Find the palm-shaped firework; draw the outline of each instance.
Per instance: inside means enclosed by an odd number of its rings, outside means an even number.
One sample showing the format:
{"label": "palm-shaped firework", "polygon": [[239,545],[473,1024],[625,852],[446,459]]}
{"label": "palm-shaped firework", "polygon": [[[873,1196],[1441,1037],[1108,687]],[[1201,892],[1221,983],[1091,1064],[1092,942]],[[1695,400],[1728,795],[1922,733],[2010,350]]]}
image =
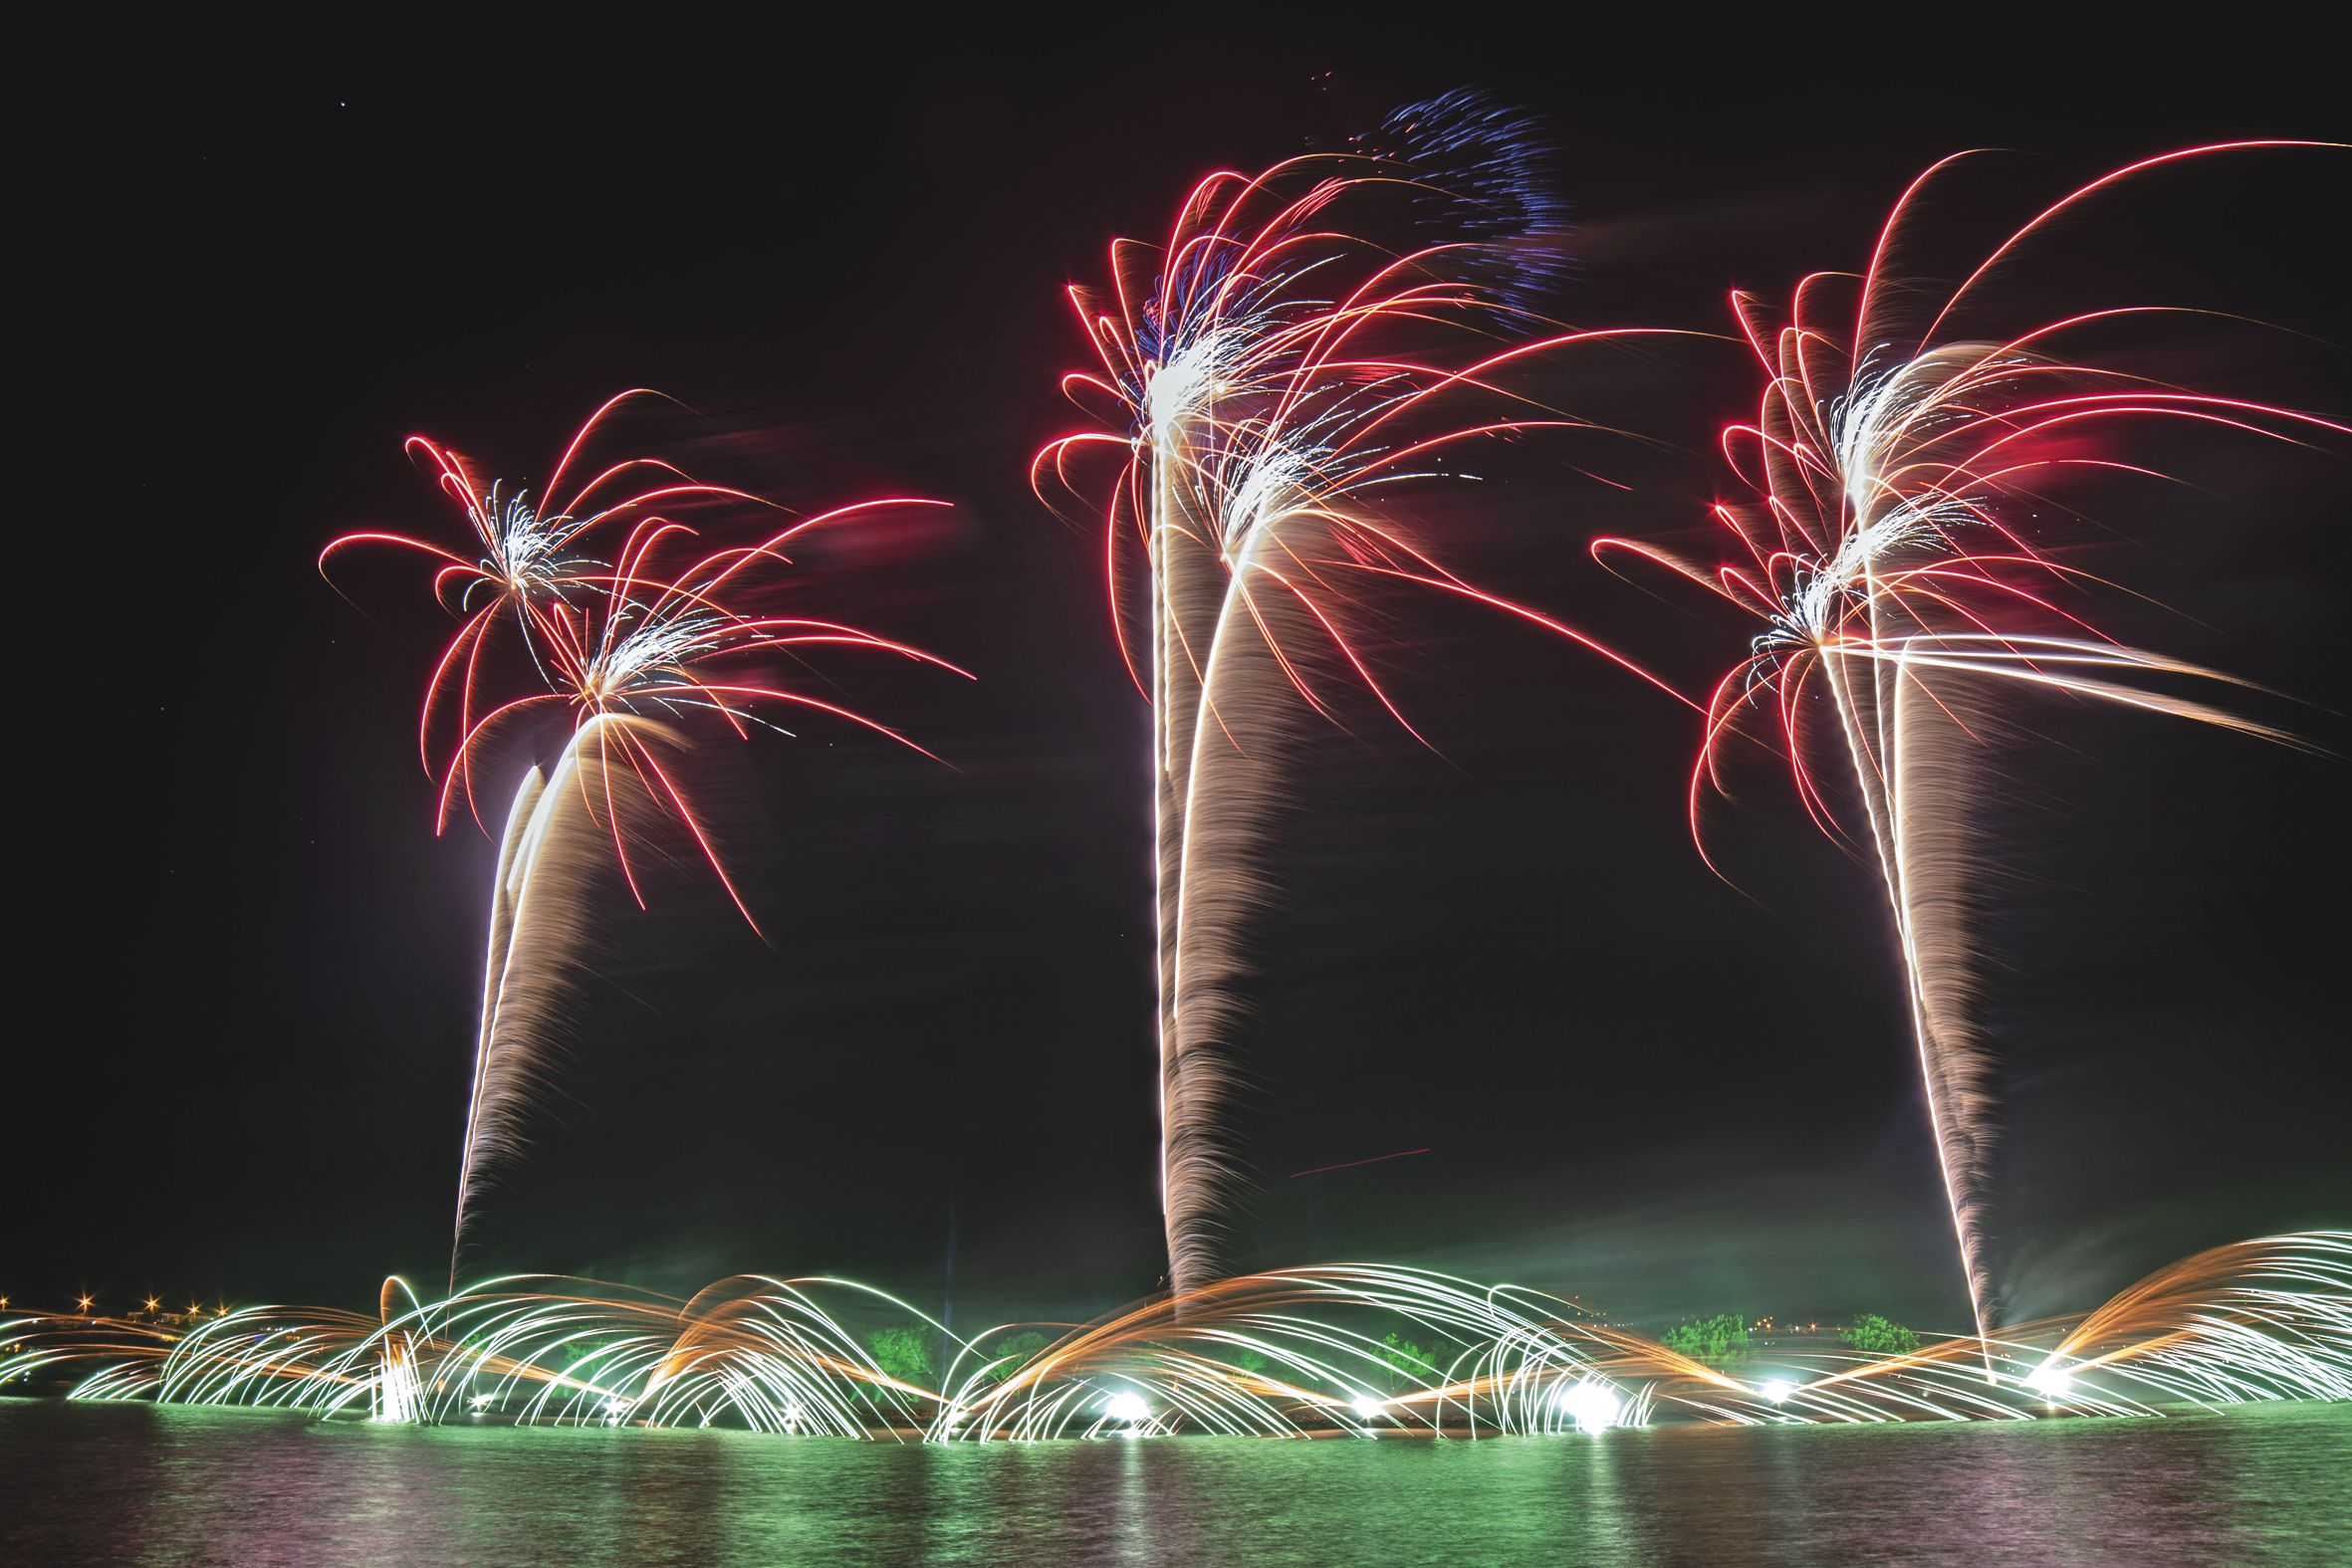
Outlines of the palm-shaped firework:
{"label": "palm-shaped firework", "polygon": [[608,399],[584,422],[552,469],[539,501],[526,489],[480,480],[462,454],[419,434],[406,440],[407,450],[431,469],[437,486],[465,514],[479,553],[471,557],[408,535],[371,530],[351,533],[333,541],[319,557],[322,571],[345,551],[359,546],[388,545],[422,554],[441,562],[433,577],[434,594],[460,619],[428,682],[419,720],[419,757],[428,773],[461,781],[471,800],[471,778],[461,746],[454,763],[435,764],[432,735],[454,695],[458,736],[470,736],[484,707],[483,682],[499,665],[491,647],[509,628],[528,652],[552,629],[555,610],[596,590],[609,577],[607,564],[589,554],[589,534],[650,516],[656,509],[700,502],[757,503],[744,492],[694,481],[663,460],[635,457],[606,466],[573,490],[564,488],[576,463],[607,418],[624,404],[659,394],[632,388]]}
{"label": "palm-shaped firework", "polygon": [[1724,449],[1757,501],[1715,509],[1736,558],[1712,567],[1648,544],[1604,538],[1594,554],[1632,553],[1669,567],[1762,619],[1749,655],[1715,686],[1689,790],[1694,837],[1706,792],[1722,787],[1726,739],[1759,727],[1788,758],[1799,797],[1817,822],[1838,833],[1829,790],[1811,759],[1834,754],[1858,793],[1904,957],[1913,1030],[1960,1255],[1981,1337],[1999,1317],[1985,1252],[1984,1219],[1995,1104],[1992,1055],[1976,1017],[1976,946],[1970,917],[1974,856],[1964,811],[1984,707],[2040,690],[2146,709],[2284,741],[2288,736],[2168,688],[2230,679],[2216,672],[2113,641],[2067,607],[2090,578],[2037,551],[2022,523],[2061,481],[2129,467],[2085,454],[2080,436],[2115,421],[2190,420],[2275,436],[2345,427],[2280,408],[2195,393],[2077,360],[2065,346],[2087,327],[2149,312],[2113,309],[2076,315],[1994,340],[1952,340],[1943,332],[1992,269],[2062,213],[2119,178],[2225,148],[2208,146],[2148,159],[2073,191],[2004,241],[1920,325],[1902,320],[1924,292],[1890,276],[1889,264],[1923,191],[1952,158],[1921,175],[1896,206],[1864,273],[1807,277],[1776,330],[1754,299],[1734,296],[1740,323],[1768,379],[1758,420],[1725,431]]}
{"label": "palm-shaped firework", "polygon": [[[516,729],[562,712],[569,732],[553,767],[529,771],[509,810],[493,889],[473,1084],[461,1164],[452,1264],[488,1171],[521,1150],[522,1124],[549,1067],[568,997],[566,967],[578,939],[576,913],[606,846],[641,908],[644,903],[626,825],[671,820],[688,835],[745,922],[759,928],[679,779],[674,755],[690,743],[693,722],[714,716],[740,737],[755,725],[789,734],[769,713],[797,708],[840,718],[922,751],[895,731],[840,704],[781,684],[771,666],[826,646],[864,648],[955,669],[915,647],[830,619],[750,611],[747,602],[779,584],[793,541],[814,530],[933,502],[894,498],[859,503],[794,522],[749,544],[702,552],[696,530],[662,510],[682,504],[766,504],[742,491],[698,483],[667,462],[639,457],[611,464],[575,492],[563,492],[563,477],[624,394],[599,407],[569,445],[546,490],[563,504],[535,511],[524,492],[479,483],[461,456],[421,437],[410,439],[472,524],[483,553],[477,561],[408,536],[363,531],[330,544],[321,564],[353,544],[391,543],[439,559],[435,592],[462,617],[425,690],[419,745],[439,782],[438,826],[445,826],[461,794],[470,802],[481,755]],[[485,645],[511,620],[540,688],[498,701],[484,695],[500,666],[485,667]],[[457,737],[436,766],[430,738],[454,687]],[[645,470],[666,476],[657,486],[599,501]]]}
{"label": "palm-shaped firework", "polygon": [[[1106,300],[1071,291],[1101,368],[1064,377],[1064,386],[1114,426],[1050,443],[1036,465],[1066,485],[1083,451],[1114,448],[1124,463],[1103,504],[1106,577],[1122,655],[1153,709],[1163,1194],[1172,1288],[1184,1292],[1216,1276],[1223,1218],[1241,1180],[1225,1121],[1237,1073],[1229,1039],[1240,1004],[1241,926],[1266,889],[1255,847],[1277,784],[1270,763],[1300,708],[1329,714],[1334,681],[1355,682],[1410,731],[1371,659],[1360,603],[1372,588],[1403,582],[1483,601],[1576,638],[1567,628],[1467,582],[1373,506],[1382,490],[1441,473],[1449,451],[1488,436],[1588,423],[1521,402],[1512,416],[1462,424],[1447,417],[1457,393],[1507,399],[1498,380],[1514,361],[1622,334],[1533,335],[1497,280],[1498,244],[1518,230],[1489,210],[1477,226],[1460,221],[1461,202],[1435,204],[1449,237],[1399,254],[1340,224],[1376,210],[1379,197],[1442,195],[1444,175],[1404,154],[1294,159],[1255,176],[1219,172],[1193,189],[1164,245],[1114,242]],[[1475,158],[1485,192],[1505,191],[1518,120],[1479,115],[1455,102],[1391,121],[1416,133],[1407,145]],[[1400,344],[1475,334],[1520,338],[1498,351],[1440,362],[1400,352]]]}

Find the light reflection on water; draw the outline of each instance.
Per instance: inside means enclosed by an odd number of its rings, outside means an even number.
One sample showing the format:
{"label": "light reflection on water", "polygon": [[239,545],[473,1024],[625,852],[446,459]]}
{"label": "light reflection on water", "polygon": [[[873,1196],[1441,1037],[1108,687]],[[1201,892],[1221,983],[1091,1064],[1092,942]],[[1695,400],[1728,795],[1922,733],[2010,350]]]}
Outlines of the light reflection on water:
{"label": "light reflection on water", "polygon": [[272,1565],[792,1563],[1143,1564],[1495,1563],[2352,1563],[2352,1407],[2273,1407],[2166,1420],[1744,1431],[1687,1428],[1575,1438],[1468,1442],[1176,1440],[939,1449],[710,1432],[380,1428],[266,1414],[0,1400],[0,1564],[116,1563]]}

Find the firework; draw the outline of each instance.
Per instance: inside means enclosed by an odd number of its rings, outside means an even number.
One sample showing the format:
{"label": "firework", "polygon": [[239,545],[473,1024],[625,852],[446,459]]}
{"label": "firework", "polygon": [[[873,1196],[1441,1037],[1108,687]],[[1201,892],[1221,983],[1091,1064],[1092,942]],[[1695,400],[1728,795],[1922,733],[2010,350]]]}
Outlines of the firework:
{"label": "firework", "polygon": [[1027,1441],[1075,1436],[1144,1436],[1186,1431],[1232,1436],[1541,1433],[1646,1425],[1653,1405],[1646,1388],[1613,1380],[1597,1366],[1606,1342],[1591,1337],[1571,1304],[1537,1292],[1405,1268],[1342,1263],[1227,1277],[1177,1297],[1157,1296],[1073,1330],[1024,1359],[997,1355],[1003,1330],[980,1336],[951,1370],[929,1435],[936,1441]]}
{"label": "firework", "polygon": [[[1121,656],[1152,709],[1163,1197],[1171,1283],[1181,1293],[1215,1276],[1224,1214],[1242,1181],[1225,1114],[1238,1078],[1230,1043],[1246,965],[1240,931],[1267,891],[1258,843],[1278,792],[1278,762],[1302,713],[1332,717],[1340,688],[1353,685],[1417,738],[1377,671],[1362,605],[1371,592],[1404,583],[1482,602],[1572,637],[1577,633],[1466,581],[1374,506],[1385,491],[1449,473],[1461,447],[1533,429],[1597,427],[1514,396],[1501,384],[1519,361],[1632,333],[1528,336],[1530,320],[1505,302],[1497,249],[1513,233],[1525,246],[1552,226],[1547,213],[1510,215],[1509,196],[1525,172],[1502,150],[1519,124],[1448,101],[1390,126],[1405,150],[1375,156],[1295,159],[1254,177],[1220,172],[1193,189],[1164,244],[1113,243],[1107,297],[1071,292],[1101,368],[1064,377],[1064,388],[1114,427],[1063,436],[1041,451],[1032,476],[1073,487],[1073,465],[1098,446],[1123,459],[1102,503],[1106,579]],[[1439,220],[1474,237],[1394,253],[1339,227],[1341,215],[1373,209],[1384,192],[1435,207]],[[1521,337],[1500,351],[1443,364],[1400,353],[1399,342],[1483,335]],[[1471,156],[1479,200],[1451,200],[1430,165],[1448,154]],[[1506,405],[1510,416],[1451,422],[1446,410],[1465,394]]]}
{"label": "firework", "polygon": [[[735,1276],[686,1299],[554,1275],[500,1277],[429,1302],[389,1279],[374,1313],[258,1306],[180,1321],[25,1314],[0,1322],[0,1385],[71,1377],[73,1398],[271,1408],[411,1425],[478,1419],[521,1424],[740,1428],[776,1434],[977,1442],[1202,1433],[1232,1436],[1588,1434],[1674,1421],[1737,1426],[2140,1416],[2281,1399],[2352,1400],[2352,1232],[2316,1231],[2221,1246],[2161,1269],[2093,1310],[1880,1356],[1803,1344],[1763,1345],[1731,1365],[1696,1360],[1554,1295],[1415,1269],[1347,1263],[1222,1278],[1185,1298],[1156,1296],[1084,1325],[1007,1325],[964,1341],[889,1293],[833,1277]],[[945,1351],[936,1389],[890,1372],[876,1358],[871,1324],[915,1332]]]}
{"label": "firework", "polygon": [[880,651],[970,677],[969,673],[913,646],[832,620],[748,612],[735,607],[738,598],[767,589],[792,560],[782,552],[801,534],[891,509],[943,503],[891,497],[813,516],[753,545],[729,547],[669,568],[658,560],[666,546],[693,539],[692,529],[652,515],[632,527],[613,569],[582,581],[586,588],[538,617],[535,649],[547,687],[488,708],[461,737],[441,786],[443,817],[479,751],[511,727],[560,709],[572,723],[566,761],[584,808],[605,830],[621,873],[641,908],[645,901],[621,823],[626,805],[615,784],[628,780],[653,809],[677,821],[748,925],[759,928],[678,780],[660,758],[660,742],[676,742],[682,724],[714,716],[740,739],[756,727],[793,735],[767,713],[781,708],[820,713],[932,755],[896,731],[840,704],[784,686],[759,672],[781,656],[798,661],[819,648],[843,647]]}
{"label": "firework", "polygon": [[178,1333],[104,1320],[28,1333],[0,1367],[0,1379],[99,1360],[74,1391],[81,1398],[283,1409],[399,1424],[430,1424],[468,1417],[547,1425],[708,1426],[717,1415],[755,1431],[862,1437],[916,1427],[927,1393],[884,1373],[841,1315],[924,1322],[906,1303],[846,1280],[750,1276],[718,1282],[688,1299],[556,1276],[518,1275],[491,1279],[440,1299],[422,1299],[398,1276],[384,1281],[377,1313],[264,1306],[204,1318]]}
{"label": "firework", "polygon": [[437,489],[460,509],[473,537],[474,553],[461,553],[409,535],[366,529],[331,541],[318,559],[321,571],[352,548],[385,546],[422,555],[433,562],[432,592],[459,622],[436,662],[419,711],[419,759],[429,776],[462,773],[463,752],[442,766],[434,761],[433,734],[454,701],[458,736],[470,735],[498,662],[490,647],[506,631],[529,653],[557,608],[597,592],[609,575],[591,537],[660,509],[706,502],[763,504],[743,492],[696,482],[663,460],[636,456],[603,466],[585,482],[567,490],[567,480],[607,419],[626,403],[661,395],[639,387],[612,396],[591,413],[566,445],[537,502],[528,488],[483,481],[462,454],[420,434],[409,437],[404,448],[432,474]]}
{"label": "firework", "polygon": [[[1155,1298],[1069,1333],[1011,1368],[991,1363],[986,1334],[973,1343],[966,1382],[947,1396],[932,1438],[1023,1439],[1178,1430],[1290,1436],[1335,1431],[1363,1436],[1592,1433],[1674,1419],[1728,1426],[2161,1414],[2164,1406],[2212,1407],[2282,1398],[2352,1399],[2352,1233],[2324,1232],[2262,1238],[2201,1253],[2152,1274],[2092,1313],[2031,1323],[1991,1341],[1964,1335],[1891,1356],[1778,1344],[1731,1367],[1709,1365],[1544,1292],[1396,1267],[1339,1264],[1217,1280],[1187,1302]],[[1989,1357],[1996,1373],[1988,1387],[1977,1366]],[[1414,1338],[1374,1334],[1399,1324]]]}
{"label": "firework", "polygon": [[[358,543],[391,543],[441,560],[434,590],[461,621],[428,680],[418,733],[429,771],[435,714],[455,699],[458,732],[439,767],[438,827],[445,826],[461,794],[470,806],[481,754],[541,719],[564,717],[568,739],[550,772],[529,772],[509,809],[492,890],[484,978],[452,1244],[451,1285],[470,1219],[489,1172],[521,1149],[521,1123],[548,1071],[564,1017],[587,884],[606,844],[639,908],[646,905],[626,825],[670,821],[684,831],[748,925],[759,927],[679,780],[675,761],[696,721],[718,720],[740,739],[755,726],[790,735],[771,713],[818,712],[922,750],[897,732],[840,704],[780,684],[767,669],[832,646],[871,650],[955,670],[922,650],[837,621],[748,608],[780,585],[794,541],[812,531],[936,502],[887,497],[793,521],[746,544],[696,553],[697,530],[666,512],[676,504],[767,504],[739,490],[699,483],[662,459],[631,458],[609,464],[574,491],[564,481],[604,417],[634,393],[623,393],[598,408],[565,450],[545,490],[562,503],[535,510],[526,489],[481,484],[461,456],[420,436],[409,441],[464,510],[484,554],[474,562],[407,536],[361,532],[334,542],[321,560]],[[499,702],[486,696],[485,643],[511,620],[538,688]],[[596,531],[614,538],[609,561],[587,554]],[[663,482],[602,501],[648,470]]]}
{"label": "firework", "polygon": [[2057,693],[2182,717],[2283,742],[2290,736],[2175,690],[2231,678],[2103,636],[2068,605],[2091,580],[2037,549],[2029,519],[2049,506],[2044,490],[2072,479],[2148,471],[2084,455],[2080,438],[2115,422],[2170,419],[2281,437],[2345,427],[2279,408],[2190,391],[2082,361],[2068,346],[2092,327],[2156,313],[2143,308],[2090,311],[1990,339],[1957,339],[1946,329],[1971,315],[1980,282],[2055,219],[2116,180],[2231,147],[2168,153],[2101,177],[2042,210],[1940,299],[1892,271],[1923,194],[1953,158],[1922,174],[1897,204],[1863,273],[1805,278],[1776,329],[1757,300],[1735,294],[1734,311],[1767,380],[1758,420],[1726,429],[1723,448],[1756,502],[1715,509],[1736,559],[1713,568],[1655,546],[1611,538],[1594,543],[1596,558],[1629,553],[1665,566],[1762,618],[1750,654],[1713,689],[1689,795],[1694,838],[1705,794],[1722,788],[1728,741],[1757,729],[1790,761],[1797,795],[1818,824],[1843,837],[1815,754],[1836,755],[1863,804],[1866,842],[1882,876],[1904,958],[1913,1033],[1972,1310],[1982,1335],[1999,1325],[1983,1231],[1994,1113],[1993,1056],[1975,1015],[1978,954],[1970,920],[1974,870],[1966,811],[1986,721],[2026,692]]}

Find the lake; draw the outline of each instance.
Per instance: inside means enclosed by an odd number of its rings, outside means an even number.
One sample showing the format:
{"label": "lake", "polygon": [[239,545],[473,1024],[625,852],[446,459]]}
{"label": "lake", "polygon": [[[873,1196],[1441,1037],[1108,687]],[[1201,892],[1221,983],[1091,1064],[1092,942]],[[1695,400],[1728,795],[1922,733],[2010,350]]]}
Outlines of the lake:
{"label": "lake", "polygon": [[1639,1563],[2352,1563],[2352,1406],[2269,1406],[2165,1419],[1741,1430],[1683,1427],[1557,1439],[1274,1441],[1200,1438],[948,1448],[714,1432],[375,1427],[267,1413],[0,1399],[0,1564],[281,1565],[1007,1564]]}

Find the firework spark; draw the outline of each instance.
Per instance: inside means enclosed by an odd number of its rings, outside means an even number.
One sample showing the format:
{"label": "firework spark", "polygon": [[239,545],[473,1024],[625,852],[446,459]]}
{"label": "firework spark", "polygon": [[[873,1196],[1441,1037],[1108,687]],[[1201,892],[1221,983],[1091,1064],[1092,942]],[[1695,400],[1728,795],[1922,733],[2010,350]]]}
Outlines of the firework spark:
{"label": "firework spark", "polygon": [[1993,1055],[1976,1017],[1978,956],[1970,917],[1974,870],[1966,813],[1978,744],[1995,705],[2032,692],[2057,693],[2195,720],[2279,742],[2292,737],[2172,689],[2231,677],[2104,637],[2068,605],[2092,579],[2037,550],[2028,521],[2065,480],[2149,471],[2084,455],[2080,437],[2113,424],[2162,418],[2284,438],[2346,427],[2289,410],[2190,391],[2082,361],[2068,346],[2093,327],[2160,313],[2144,308],[2092,310],[1984,341],[1944,336],[1992,269],[2084,199],[2126,177],[2234,147],[2211,145],[2150,158],[2075,189],[2001,242],[1961,285],[1919,311],[1927,292],[1892,271],[1923,194],[1955,158],[1923,173],[1896,205],[1862,274],[1808,276],[1777,329],[1753,297],[1734,295],[1735,314],[1767,378],[1759,418],[1724,431],[1724,452],[1757,500],[1715,509],[1736,559],[1713,568],[1653,545],[1603,538],[1594,556],[1637,555],[1704,586],[1763,620],[1749,655],[1714,687],[1689,793],[1694,838],[1705,794],[1722,789],[1727,742],[1756,728],[1789,760],[1798,796],[1817,823],[1840,837],[1830,786],[1809,759],[1831,751],[1858,791],[1905,961],[1913,1032],[1969,1296],[1981,1336],[1999,1325],[1983,1231],[1995,1107]]}

